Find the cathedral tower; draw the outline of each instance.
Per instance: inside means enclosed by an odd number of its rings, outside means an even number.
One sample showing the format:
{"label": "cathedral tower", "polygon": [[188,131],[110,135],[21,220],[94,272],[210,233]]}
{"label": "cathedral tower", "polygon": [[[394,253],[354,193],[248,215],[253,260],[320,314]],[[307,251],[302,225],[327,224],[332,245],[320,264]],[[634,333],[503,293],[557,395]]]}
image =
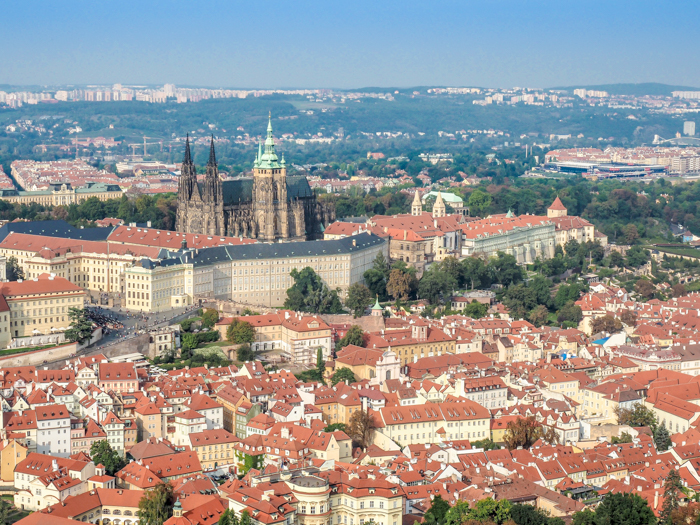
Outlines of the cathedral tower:
{"label": "cathedral tower", "polygon": [[253,198],[254,214],[258,229],[258,238],[267,241],[290,238],[289,218],[289,209],[287,203],[287,171],[284,159],[279,160],[275,151],[275,147],[270,115],[267,130],[267,136],[264,143],[260,143],[258,154],[254,163],[253,175],[254,179],[253,188]]}
{"label": "cathedral tower", "polygon": [[219,176],[214,145],[214,140],[212,135],[210,147],[210,153],[206,169],[206,173],[204,186],[204,190],[202,195],[204,224],[203,225],[203,232],[209,235],[220,235],[224,229],[223,220],[223,197],[222,184]]}
{"label": "cathedral tower", "polygon": [[197,182],[196,168],[191,155],[189,137],[187,135],[185,153],[181,168],[181,172],[178,185],[178,207],[176,217],[176,229],[179,231],[192,231],[192,226],[188,218],[187,208],[190,202],[201,200],[201,196]]}

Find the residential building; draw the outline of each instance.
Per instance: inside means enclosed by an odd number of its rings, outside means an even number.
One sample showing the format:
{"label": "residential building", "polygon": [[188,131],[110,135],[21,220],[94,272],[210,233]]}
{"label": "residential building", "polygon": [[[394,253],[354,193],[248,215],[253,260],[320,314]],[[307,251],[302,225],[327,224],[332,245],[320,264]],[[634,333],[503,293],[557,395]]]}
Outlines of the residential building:
{"label": "residential building", "polygon": [[[251,343],[252,348],[258,351],[263,351],[279,349],[296,364],[301,365],[316,364],[317,350],[321,348],[324,359],[329,359],[333,348],[332,333],[330,326],[317,315],[307,315],[286,310],[281,310],[277,313],[239,317],[235,319],[250,323],[255,330],[255,342]],[[234,318],[225,318],[217,322],[216,328],[221,332],[222,338],[226,338],[226,330]]]}

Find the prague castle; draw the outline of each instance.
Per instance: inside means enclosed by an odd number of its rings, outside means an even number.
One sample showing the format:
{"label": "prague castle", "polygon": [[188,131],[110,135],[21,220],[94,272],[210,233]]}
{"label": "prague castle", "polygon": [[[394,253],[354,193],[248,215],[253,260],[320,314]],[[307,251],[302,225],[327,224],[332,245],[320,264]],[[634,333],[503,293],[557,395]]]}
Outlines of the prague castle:
{"label": "prague castle", "polygon": [[335,220],[334,208],[318,202],[305,176],[288,176],[285,160],[276,155],[271,120],[268,124],[266,141],[260,144],[254,164],[253,177],[221,180],[218,172],[213,139],[204,183],[199,185],[188,139],[179,183],[176,227],[178,231],[209,235],[253,238],[264,242],[310,240],[321,238],[325,227]]}

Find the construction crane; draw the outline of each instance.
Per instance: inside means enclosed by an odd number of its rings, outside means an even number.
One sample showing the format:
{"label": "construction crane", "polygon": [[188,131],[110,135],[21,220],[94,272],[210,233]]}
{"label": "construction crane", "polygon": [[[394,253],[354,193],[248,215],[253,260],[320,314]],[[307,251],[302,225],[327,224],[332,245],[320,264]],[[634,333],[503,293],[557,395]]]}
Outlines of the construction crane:
{"label": "construction crane", "polygon": [[[143,144],[139,143],[129,144],[132,149],[132,157],[136,157],[136,149],[142,146],[143,148],[143,156],[145,157],[147,154],[147,145],[160,145],[161,153],[163,150],[163,139],[158,139],[154,137],[150,137],[144,136],[143,139]],[[159,142],[147,142],[147,139],[155,139]]]}

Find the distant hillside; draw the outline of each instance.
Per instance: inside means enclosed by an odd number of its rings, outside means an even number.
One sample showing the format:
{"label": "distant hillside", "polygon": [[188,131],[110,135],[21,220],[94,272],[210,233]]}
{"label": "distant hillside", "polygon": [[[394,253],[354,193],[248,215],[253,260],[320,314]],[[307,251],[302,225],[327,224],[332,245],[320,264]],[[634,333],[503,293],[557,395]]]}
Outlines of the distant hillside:
{"label": "distant hillside", "polygon": [[673,91],[700,91],[700,88],[684,86],[675,86],[658,83],[640,83],[636,84],[626,83],[621,84],[591,85],[560,87],[551,88],[549,89],[566,90],[573,93],[574,89],[584,88],[588,90],[597,90],[606,91],[613,95],[624,95],[641,96],[646,95],[671,96]]}

